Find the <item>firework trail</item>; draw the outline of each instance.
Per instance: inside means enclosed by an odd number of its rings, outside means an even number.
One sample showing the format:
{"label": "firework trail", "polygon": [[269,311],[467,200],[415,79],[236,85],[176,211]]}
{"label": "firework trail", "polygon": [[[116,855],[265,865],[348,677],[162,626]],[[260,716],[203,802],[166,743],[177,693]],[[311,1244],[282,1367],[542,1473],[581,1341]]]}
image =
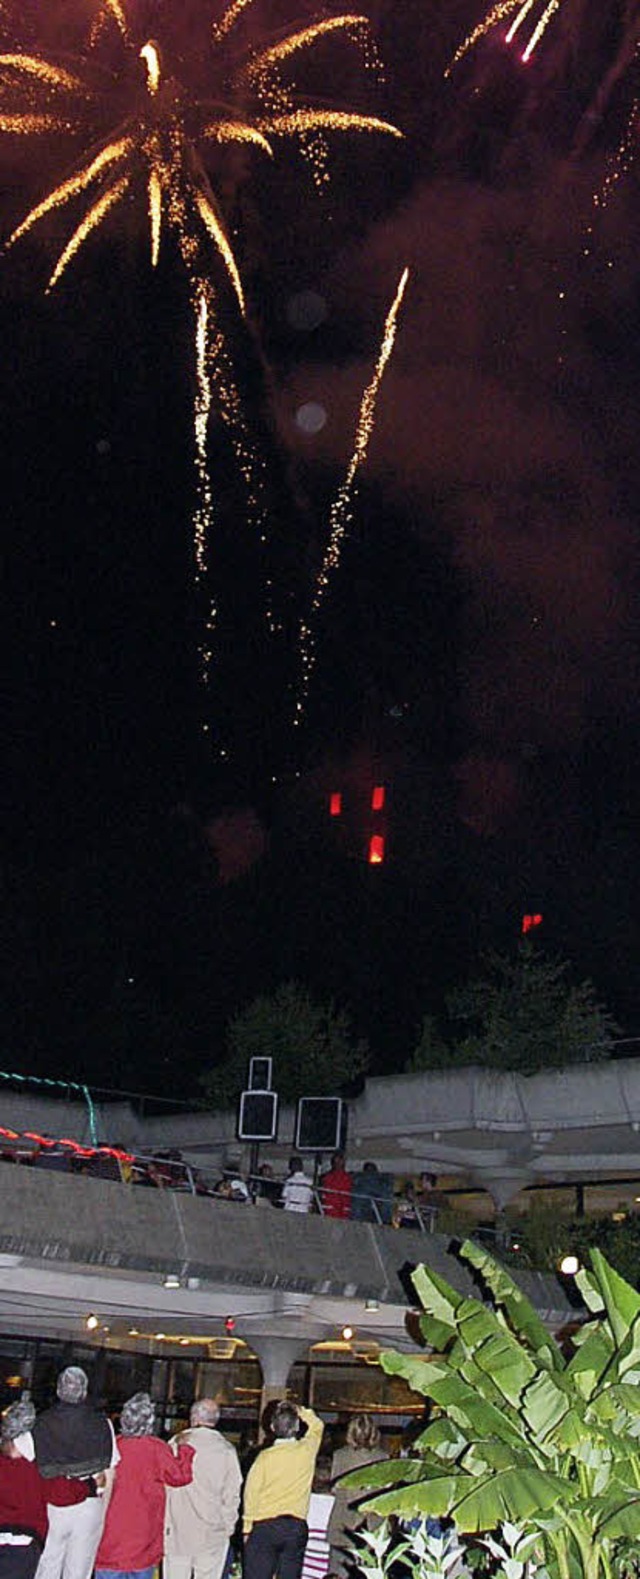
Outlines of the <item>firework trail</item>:
{"label": "firework trail", "polygon": [[295,706],[294,723],[299,726],[304,715],[311,680],[316,660],[316,638],[315,629],[322,604],[331,576],[338,569],[343,540],[352,516],[353,490],[356,477],[366,459],[374,425],[377,401],[383,377],[394,347],[398,317],[409,276],[409,270],[405,267],[385,322],[381,345],[373,376],[363,395],[360,407],[354,447],[345,478],[330,511],[328,542],[318,574],[308,616],[301,623],[299,637],[301,676],[299,691]]}
{"label": "firework trail", "polygon": [[[278,138],[297,139],[317,178],[328,134],[363,133],[401,136],[396,127],[376,117],[319,109],[304,101],[282,76],[289,62],[306,54],[329,35],[357,41],[370,67],[377,62],[364,17],[349,14],[313,24],[266,48],[245,50],[239,69],[228,62],[228,43],[255,0],[232,0],[207,32],[216,97],[200,100],[164,67],[174,41],[169,19],[167,49],[136,26],[137,7],[126,0],[98,0],[86,56],[80,56],[74,71],[50,58],[17,50],[0,53],[0,135],[30,139],[59,135],[83,142],[90,152],[19,221],[7,243],[12,247],[51,215],[83,210],[56,259],[46,290],[53,291],[88,240],[122,204],[145,192],[152,267],[158,264],[165,225],[174,233],[188,275],[194,318],[195,395],[193,412],[197,502],[193,521],[195,576],[200,589],[208,573],[207,539],[213,519],[212,491],[207,462],[207,439],[213,391],[247,490],[247,517],[265,544],[264,469],[250,441],[223,334],[212,320],[221,295],[208,284],[212,265],[216,260],[242,318],[246,314],[243,287],[231,240],[206,168],[210,149],[242,145],[272,159]],[[203,680],[209,679],[216,605],[211,600],[200,654]]]}

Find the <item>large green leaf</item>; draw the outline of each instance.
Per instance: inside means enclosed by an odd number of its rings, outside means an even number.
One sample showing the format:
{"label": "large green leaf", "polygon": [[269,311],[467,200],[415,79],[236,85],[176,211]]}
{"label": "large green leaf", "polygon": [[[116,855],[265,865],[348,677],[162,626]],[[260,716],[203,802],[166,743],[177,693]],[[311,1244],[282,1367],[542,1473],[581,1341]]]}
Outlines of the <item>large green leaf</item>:
{"label": "large green leaf", "polygon": [[475,1241],[466,1240],[461,1247],[461,1256],[478,1270],[489,1288],[497,1304],[505,1310],[513,1329],[534,1351],[540,1364],[548,1365],[555,1370],[563,1370],[565,1362],[561,1350],[544,1324],[533,1306],[502,1265]]}
{"label": "large green leaf", "polygon": [[[380,1460],[350,1471],[340,1478],[340,1485],[368,1488],[395,1484],[422,1480],[427,1472],[424,1460],[417,1458]],[[443,1473],[440,1466],[436,1473]]]}
{"label": "large green leaf", "polygon": [[598,1534],[601,1538],[616,1539],[625,1537],[637,1540],[640,1536],[640,1491],[636,1496],[612,1506],[606,1505],[597,1521]]}
{"label": "large green leaf", "polygon": [[460,1325],[461,1338],[470,1344],[476,1366],[487,1376],[505,1399],[514,1406],[518,1406],[523,1392],[536,1376],[536,1365],[514,1337],[498,1324],[491,1312],[483,1312],[484,1322],[475,1314]]}
{"label": "large green leaf", "polygon": [[456,1313],[463,1296],[450,1285],[432,1268],[421,1263],[412,1274],[412,1281],[422,1305],[428,1317],[432,1317],[436,1322],[449,1329],[452,1335],[456,1325]]}
{"label": "large green leaf", "polygon": [[640,1295],[612,1268],[598,1249],[591,1249],[590,1256],[595,1278],[603,1300],[605,1309],[616,1344],[620,1347],[624,1342],[634,1323],[640,1315]]}
{"label": "large green leaf", "polygon": [[565,1418],[571,1406],[572,1400],[570,1391],[562,1377],[562,1386],[559,1377],[545,1370],[539,1373],[525,1390],[522,1399],[522,1416],[538,1444],[544,1446],[547,1438],[551,1435]]}
{"label": "large green leaf", "polygon": [[589,1324],[589,1331],[569,1362],[565,1373],[584,1399],[591,1398],[606,1370],[615,1351],[610,1335],[601,1323]]}
{"label": "large green leaf", "polygon": [[476,1478],[464,1473],[443,1475],[417,1484],[394,1490],[368,1500],[367,1505],[370,1510],[385,1516],[393,1513],[400,1517],[428,1516],[453,1518],[459,1531],[465,1533],[494,1530],[504,1520],[521,1525],[541,1514],[550,1512],[559,1503],[564,1506],[570,1501],[572,1488],[561,1477],[533,1468],[518,1466]]}

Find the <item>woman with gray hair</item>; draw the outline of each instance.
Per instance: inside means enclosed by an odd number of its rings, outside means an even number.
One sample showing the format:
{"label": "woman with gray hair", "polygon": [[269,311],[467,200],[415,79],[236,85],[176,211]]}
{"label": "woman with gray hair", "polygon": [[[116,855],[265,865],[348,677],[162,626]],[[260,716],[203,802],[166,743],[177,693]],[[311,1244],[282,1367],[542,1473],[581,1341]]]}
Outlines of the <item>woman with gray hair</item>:
{"label": "woman with gray hair", "polygon": [[373,1515],[368,1515],[356,1505],[366,1493],[366,1487],[356,1488],[342,1484],[343,1477],[355,1469],[360,1469],[387,1457],[381,1447],[380,1431],[374,1417],[363,1412],[352,1416],[347,1429],[345,1446],[334,1452],[331,1469],[332,1488],[335,1498],[327,1532],[330,1543],[330,1571],[343,1579],[354,1572],[357,1564],[350,1536],[361,1527],[372,1528],[379,1522]]}
{"label": "woman with gray hair", "polygon": [[35,1421],[35,1410],[31,1402],[21,1401],[10,1406],[3,1412],[0,1422],[0,1579],[33,1579],[48,1530],[48,1521],[45,1484],[34,1462],[24,1457],[15,1440],[31,1430]]}
{"label": "woman with gray hair", "polygon": [[165,1513],[165,1488],[188,1485],[191,1481],[194,1449],[185,1443],[178,1446],[174,1454],[168,1444],[154,1434],[155,1412],[149,1393],[137,1392],[123,1405],[120,1417],[120,1433],[117,1440],[120,1456],[103,1532],[96,1558],[96,1579],[118,1579],[118,1576],[136,1574],[142,1579],[150,1579],[163,1554]]}

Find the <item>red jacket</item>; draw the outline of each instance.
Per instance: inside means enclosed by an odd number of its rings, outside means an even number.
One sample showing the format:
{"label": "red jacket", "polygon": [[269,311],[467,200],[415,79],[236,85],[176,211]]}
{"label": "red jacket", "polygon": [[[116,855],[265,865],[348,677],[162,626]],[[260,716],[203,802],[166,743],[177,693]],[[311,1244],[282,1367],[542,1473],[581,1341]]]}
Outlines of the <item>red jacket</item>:
{"label": "red jacket", "polygon": [[351,1202],[352,1180],[350,1175],[343,1169],[335,1168],[322,1175],[320,1182],[321,1186],[321,1200],[325,1216],[337,1219],[349,1219],[351,1215]]}
{"label": "red jacket", "polygon": [[194,1448],[181,1443],[174,1454],[168,1444],[154,1436],[130,1437],[120,1436],[117,1441],[121,1457],[115,1472],[115,1481],[95,1562],[95,1570],[106,1569],[122,1572],[134,1572],[154,1566],[162,1557],[164,1541],[165,1486],[184,1486],[191,1482]]}
{"label": "red jacket", "polygon": [[35,1463],[21,1457],[14,1458],[0,1453],[0,1529],[35,1533],[44,1544],[48,1527],[48,1519],[46,1499],[46,1486]]}

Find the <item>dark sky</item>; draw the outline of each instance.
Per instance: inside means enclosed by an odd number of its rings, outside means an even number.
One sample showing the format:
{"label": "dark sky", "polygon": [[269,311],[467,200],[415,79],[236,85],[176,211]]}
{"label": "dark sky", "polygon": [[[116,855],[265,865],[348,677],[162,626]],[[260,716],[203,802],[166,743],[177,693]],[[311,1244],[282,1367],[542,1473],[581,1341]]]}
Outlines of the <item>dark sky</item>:
{"label": "dark sky", "polygon": [[[527,68],[492,34],[445,79],[447,61],[482,9],[463,0],[378,0],[371,17],[388,70],[385,86],[363,75],[358,57],[333,43],[320,56],[314,99],[394,118],[406,137],[338,140],[329,191],[319,198],[303,163],[285,148],[269,168],[234,158],[214,168],[248,294],[250,333],[237,329],[229,293],[220,286],[220,307],[253,439],[267,469],[268,543],[264,552],[247,527],[243,492],[223,428],[212,420],[209,451],[216,513],[210,564],[219,614],[212,691],[203,697],[195,660],[202,610],[192,583],[193,365],[188,293],[170,237],[155,274],[149,268],[143,195],[87,244],[52,297],[43,288],[66,234],[59,214],[3,256],[0,280],[3,485],[6,552],[5,1066],[157,1091],[170,1082],[177,1051],[189,1082],[219,1049],[226,1017],[245,1000],[293,975],[346,1006],[382,1068],[403,1061],[421,1019],[485,946],[515,944],[522,911],[544,911],[544,943],[590,976],[628,1034],[640,1031],[637,778],[640,761],[638,701],[638,176],[632,157],[605,210],[593,207],[633,98],[632,71],[610,71],[625,59],[624,5],[567,0]],[[318,655],[304,729],[292,729],[297,631],[326,539],[328,511],[348,467],[360,398],[375,364],[385,315],[405,265],[411,277],[341,560],[318,622]],[[32,146],[3,139],[3,234],[70,165],[64,138]],[[172,43],[191,89],[203,92],[202,28],[212,13],[205,0],[172,10],[147,0],[144,25]],[[47,40],[35,6],[5,37],[72,54],[91,0],[47,7]],[[369,786],[380,777],[388,783],[388,862],[377,872],[365,867]],[[255,27],[301,25],[317,13],[260,2]],[[327,825],[326,794],[341,786],[352,810],[344,835]],[[283,634],[270,641],[263,618],[265,566]],[[304,432],[295,415],[312,401],[327,413],[320,431]],[[611,73],[601,120],[586,139],[584,116]]]}

